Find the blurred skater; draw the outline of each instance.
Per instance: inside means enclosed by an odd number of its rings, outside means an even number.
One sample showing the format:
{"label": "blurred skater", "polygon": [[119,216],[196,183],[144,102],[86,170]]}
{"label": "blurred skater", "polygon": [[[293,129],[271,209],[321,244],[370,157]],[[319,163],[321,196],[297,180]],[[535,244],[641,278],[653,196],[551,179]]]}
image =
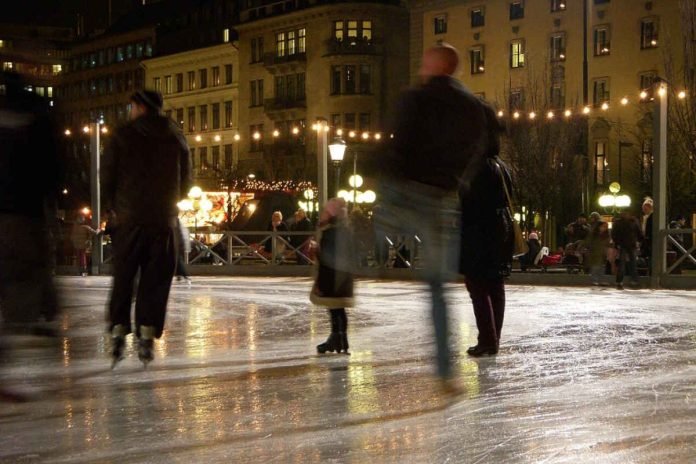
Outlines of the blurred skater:
{"label": "blurred skater", "polygon": [[175,123],[161,114],[162,98],[159,93],[151,91],[138,91],[131,98],[130,122],[118,129],[113,135],[105,152],[102,173],[104,200],[108,208],[113,210],[118,226],[118,238],[114,243],[114,271],[113,286],[109,310],[109,327],[112,338],[112,355],[114,365],[124,357],[125,336],[131,332],[131,301],[136,273],[141,272],[135,306],[135,333],[138,338],[138,357],[145,365],[152,360],[154,339],[161,337],[164,327],[167,302],[176,265],[177,249],[180,237],[177,221],[177,202],[186,195],[190,187],[191,163],[189,151],[185,138]]}
{"label": "blurred skater", "polygon": [[449,45],[438,45],[425,51],[420,69],[423,85],[403,95],[395,111],[396,119],[387,159],[389,164],[385,171],[389,178],[382,188],[384,210],[381,219],[388,230],[419,237],[422,241],[424,266],[423,278],[429,283],[431,294],[431,306],[437,349],[437,371],[446,389],[452,376],[448,340],[448,316],[443,282],[454,276],[459,255],[458,212],[458,190],[466,189],[467,177],[484,158],[485,136],[485,114],[482,102],[453,77],[459,65],[458,51]]}
{"label": "blurred skater", "polygon": [[[53,249],[50,245],[48,232],[49,218],[55,218],[55,208],[59,186],[60,165],[57,154],[54,128],[50,120],[46,102],[35,94],[25,91],[23,79],[15,73],[0,73],[0,308],[3,323],[0,332],[0,362],[10,355],[14,340],[22,339],[32,345],[45,344],[47,339],[55,340],[56,333],[52,323],[58,314],[57,296],[53,282],[50,255]],[[12,391],[0,379],[0,400],[20,401],[28,398],[18,392]]]}
{"label": "blurred skater", "polygon": [[325,342],[317,346],[318,353],[322,354],[328,352],[344,353],[348,354],[349,345],[347,336],[348,322],[345,307],[353,307],[353,273],[355,258],[355,248],[350,230],[346,223],[347,215],[347,209],[344,199],[334,198],[327,202],[321,214],[319,223],[320,237],[318,256],[318,273],[310,295],[310,302],[327,308],[331,319],[331,333]]}
{"label": "blurred skater", "polygon": [[190,276],[187,271],[186,257],[191,251],[191,244],[189,231],[183,224],[180,219],[177,219],[178,232],[180,236],[177,257],[177,262],[175,274],[178,281],[184,280],[190,286],[192,282]]}

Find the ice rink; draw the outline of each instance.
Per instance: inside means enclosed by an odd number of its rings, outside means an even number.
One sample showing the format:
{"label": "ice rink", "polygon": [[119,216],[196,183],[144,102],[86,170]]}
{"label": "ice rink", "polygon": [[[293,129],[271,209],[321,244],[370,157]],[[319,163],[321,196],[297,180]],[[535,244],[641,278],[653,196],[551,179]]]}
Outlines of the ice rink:
{"label": "ice rink", "polygon": [[441,395],[434,373],[434,346],[426,291],[418,282],[359,281],[357,307],[349,312],[349,336],[352,355],[316,355],[315,345],[324,341],[330,329],[326,312],[308,303],[309,278],[194,278],[193,286],[174,284],[164,338],[156,342],[155,360],[144,371],[129,339],[126,359],[111,371],[104,317],[111,279],[104,277],[59,277],[65,310],[61,318],[61,339],[53,351],[30,349],[16,352],[11,364],[3,366],[3,385],[32,392],[36,399],[24,404],[0,403],[0,463],[492,463],[696,463],[696,292],[509,286],[507,310],[500,355],[492,358],[470,359],[464,351],[475,342],[476,331],[470,302],[463,284],[449,286],[456,370],[465,393],[452,398]]}

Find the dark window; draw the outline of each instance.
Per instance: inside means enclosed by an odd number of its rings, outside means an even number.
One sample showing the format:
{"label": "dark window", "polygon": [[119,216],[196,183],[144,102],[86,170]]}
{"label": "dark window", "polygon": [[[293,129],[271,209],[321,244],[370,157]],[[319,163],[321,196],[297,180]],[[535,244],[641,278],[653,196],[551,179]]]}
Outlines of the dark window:
{"label": "dark window", "polygon": [[645,90],[650,89],[653,85],[655,81],[657,76],[655,72],[640,73],[640,90]]}
{"label": "dark window", "polygon": [[306,97],[305,85],[306,77],[305,73],[300,73],[296,75],[297,95],[297,99],[300,100],[304,100]]}
{"label": "dark window", "polygon": [[215,65],[212,69],[212,86],[218,86],[221,84],[220,75],[220,67]]}
{"label": "dark window", "polygon": [[644,49],[653,48],[657,47],[658,43],[658,30],[657,21],[653,18],[646,18],[641,21],[641,48]]}
{"label": "dark window", "polygon": [[515,20],[524,18],[524,5],[523,1],[514,1],[510,3],[510,20]]}
{"label": "dark window", "polygon": [[225,144],[224,147],[224,167],[228,169],[232,167],[233,157],[233,145],[231,144]]}
{"label": "dark window", "polygon": [[183,92],[184,86],[184,82],[183,73],[177,73],[176,76],[175,85],[175,89],[176,93],[180,93]]}
{"label": "dark window", "polygon": [[212,168],[216,170],[219,169],[220,165],[220,147],[219,145],[216,145],[212,146]]}
{"label": "dark window", "polygon": [[225,84],[228,85],[233,83],[233,68],[232,64],[228,64],[226,65],[225,66]]}
{"label": "dark window", "polygon": [[645,139],[642,144],[641,149],[640,181],[644,183],[651,184],[651,179],[653,159],[652,150],[652,139]]}
{"label": "dark window", "polygon": [[209,166],[207,147],[200,147],[199,149],[200,167],[200,171],[204,171],[208,170]]}
{"label": "dark window", "polygon": [[610,97],[609,84],[608,79],[598,79],[593,82],[594,92],[593,101],[594,105],[600,105],[609,102]]}
{"label": "dark window", "polygon": [[360,65],[360,77],[359,81],[360,91],[361,94],[371,94],[371,65]]}
{"label": "dark window", "polygon": [[600,186],[605,185],[607,178],[607,172],[606,149],[606,142],[595,142],[595,185]]}
{"label": "dark window", "polygon": [[524,103],[524,95],[522,89],[512,89],[510,95],[510,100],[509,104],[510,108],[510,111],[514,111],[523,109]]}
{"label": "dark window", "polygon": [[215,103],[213,104],[212,105],[212,129],[219,129],[220,127],[220,105],[219,103]]}
{"label": "dark window", "polygon": [[356,123],[356,118],[355,113],[348,113],[344,114],[344,128],[347,129],[355,129]]}
{"label": "dark window", "polygon": [[196,128],[195,119],[195,107],[190,107],[187,109],[188,115],[188,131],[191,132],[195,132]]}
{"label": "dark window", "polygon": [[475,48],[470,51],[471,74],[482,74],[485,70],[485,66],[484,53],[482,48]]}
{"label": "dark window", "polygon": [[554,12],[565,11],[566,7],[566,1],[569,1],[567,0],[551,0],[551,12]]}
{"label": "dark window", "polygon": [[561,109],[565,106],[565,102],[564,89],[562,84],[553,84],[551,88],[551,93],[550,97],[551,103],[551,107],[555,109]]}
{"label": "dark window", "polygon": [[184,112],[183,108],[180,108],[176,110],[176,121],[180,128],[183,130],[184,126]]}
{"label": "dark window", "polygon": [[363,131],[369,131],[370,129],[370,113],[360,113],[359,118],[359,129]]}
{"label": "dark window", "polygon": [[563,61],[566,59],[565,50],[565,34],[556,34],[551,37],[550,44],[550,57],[551,61]]}
{"label": "dark window", "polygon": [[443,34],[447,32],[447,19],[446,15],[439,15],[434,18],[434,34]]}
{"label": "dark window", "polygon": [[225,127],[232,127],[233,123],[233,102],[231,101],[227,101],[224,103],[225,107]]}
{"label": "dark window", "polygon": [[192,169],[196,170],[198,166],[196,163],[196,157],[195,155],[196,151],[194,147],[192,147],[191,149],[190,147],[190,152],[192,167]]}
{"label": "dark window", "polygon": [[485,25],[485,19],[484,12],[483,8],[478,8],[471,10],[471,28],[477,27],[481,27]]}
{"label": "dark window", "polygon": [[610,32],[608,26],[601,26],[594,29],[594,55],[597,56],[610,55]]}
{"label": "dark window", "polygon": [[200,89],[204,89],[207,88],[208,83],[207,74],[207,69],[200,69],[199,71]]}
{"label": "dark window", "polygon": [[341,66],[331,66],[331,82],[330,91],[332,95],[337,95],[341,93],[341,89],[342,71]]}
{"label": "dark window", "polygon": [[252,80],[251,82],[250,80],[250,106],[252,107],[257,105],[257,98],[258,100],[257,91],[257,82],[256,80]]}
{"label": "dark window", "polygon": [[341,126],[341,114],[331,114],[330,116],[331,126],[334,128],[340,128]]}
{"label": "dark window", "polygon": [[208,111],[207,105],[200,105],[199,109],[200,125],[200,130],[203,131],[208,130]]}
{"label": "dark window", "polygon": [[345,83],[344,94],[356,94],[356,65],[345,65]]}
{"label": "dark window", "polygon": [[275,98],[278,100],[282,100],[286,98],[286,76],[275,76]]}
{"label": "dark window", "polygon": [[610,3],[610,0],[594,0],[594,3],[595,5],[602,4]]}

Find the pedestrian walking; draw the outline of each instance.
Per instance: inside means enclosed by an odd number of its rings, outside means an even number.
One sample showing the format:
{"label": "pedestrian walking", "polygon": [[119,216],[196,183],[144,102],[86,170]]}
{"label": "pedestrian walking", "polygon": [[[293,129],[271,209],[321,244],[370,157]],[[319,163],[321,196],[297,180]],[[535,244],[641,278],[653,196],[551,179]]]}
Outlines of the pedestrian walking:
{"label": "pedestrian walking", "polygon": [[431,307],[437,350],[437,370],[446,391],[449,387],[451,376],[447,307],[443,283],[447,279],[454,277],[459,259],[458,202],[457,190],[466,189],[470,172],[476,172],[476,165],[484,160],[486,118],[482,102],[453,77],[458,67],[459,57],[455,48],[444,44],[427,49],[424,53],[420,70],[422,85],[405,93],[396,108],[393,136],[389,144],[389,152],[385,154],[385,173],[387,178],[381,187],[384,209],[381,219],[388,230],[417,237],[422,241],[421,259],[423,263],[422,277],[429,285],[431,296]]}
{"label": "pedestrian walking", "polygon": [[637,245],[643,238],[641,228],[637,219],[628,211],[623,211],[618,218],[613,221],[611,232],[611,237],[617,250],[619,263],[617,267],[616,283],[618,289],[623,289],[623,282],[625,274],[628,272],[631,279],[630,284],[635,287],[639,286],[636,258],[637,249]]}
{"label": "pedestrian walking", "polygon": [[486,107],[488,143],[486,160],[472,176],[469,188],[461,192],[461,239],[460,272],[465,275],[467,288],[472,302],[478,333],[477,345],[468,348],[467,353],[473,357],[488,355],[494,355],[498,353],[505,311],[505,294],[504,279],[510,275],[514,244],[513,215],[510,194],[513,190],[509,169],[499,157],[500,144],[499,135],[502,129],[491,107]]}
{"label": "pedestrian walking", "polygon": [[[25,90],[26,82],[19,74],[0,71],[0,312],[1,316],[0,337],[0,365],[9,357],[15,342],[21,339],[31,346],[46,345],[46,341],[56,341],[55,320],[58,314],[58,300],[53,280],[50,256],[54,248],[49,242],[49,221],[55,220],[57,198],[60,187],[60,164],[55,139],[55,128],[49,116],[49,108],[43,99]],[[19,391],[11,390],[0,377],[0,401],[24,401],[29,397]]]}
{"label": "pedestrian walking", "polygon": [[348,324],[346,308],[354,306],[353,293],[353,270],[355,266],[355,249],[351,232],[347,224],[347,210],[345,200],[337,198],[333,198],[327,202],[321,214],[319,226],[320,236],[318,254],[318,269],[316,278],[310,294],[310,302],[327,308],[330,316],[331,324],[331,332],[327,340],[316,347],[319,354],[329,352],[344,353],[348,354],[349,345],[347,336]]}
{"label": "pedestrian walking", "polygon": [[[109,326],[112,338],[112,356],[114,365],[124,357],[125,336],[133,330],[138,338],[138,357],[145,365],[153,359],[154,339],[161,337],[164,327],[168,297],[176,265],[177,245],[180,239],[177,223],[177,202],[186,195],[190,187],[191,164],[189,150],[184,137],[176,124],[161,114],[162,98],[159,93],[151,91],[138,91],[131,98],[130,122],[115,131],[105,152],[102,170],[105,203],[113,212],[118,225],[118,238],[114,243],[114,269],[113,286],[109,310]],[[135,278],[139,270],[140,276],[135,305],[135,326],[131,328],[131,302]]]}

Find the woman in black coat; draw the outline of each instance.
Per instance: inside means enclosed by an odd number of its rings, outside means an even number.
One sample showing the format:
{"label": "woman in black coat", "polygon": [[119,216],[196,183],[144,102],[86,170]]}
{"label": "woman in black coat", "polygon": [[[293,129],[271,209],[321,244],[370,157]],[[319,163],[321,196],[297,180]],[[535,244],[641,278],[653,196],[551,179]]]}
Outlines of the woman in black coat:
{"label": "woman in black coat", "polygon": [[318,353],[322,354],[326,352],[348,353],[347,325],[348,323],[345,308],[353,306],[353,273],[355,258],[355,249],[351,232],[346,223],[347,213],[345,201],[334,197],[326,203],[320,218],[320,237],[318,255],[318,273],[310,295],[310,301],[317,305],[327,307],[331,320],[331,332],[326,342],[317,346]]}
{"label": "woman in black coat", "polygon": [[500,340],[505,308],[505,300],[504,277],[509,276],[512,260],[514,237],[512,218],[506,190],[512,191],[511,177],[506,166],[498,156],[500,128],[493,112],[489,107],[489,143],[486,157],[481,161],[460,193],[461,203],[461,239],[460,272],[466,276],[466,285],[472,301],[478,330],[478,345],[468,348],[467,353],[474,357],[497,354]]}

